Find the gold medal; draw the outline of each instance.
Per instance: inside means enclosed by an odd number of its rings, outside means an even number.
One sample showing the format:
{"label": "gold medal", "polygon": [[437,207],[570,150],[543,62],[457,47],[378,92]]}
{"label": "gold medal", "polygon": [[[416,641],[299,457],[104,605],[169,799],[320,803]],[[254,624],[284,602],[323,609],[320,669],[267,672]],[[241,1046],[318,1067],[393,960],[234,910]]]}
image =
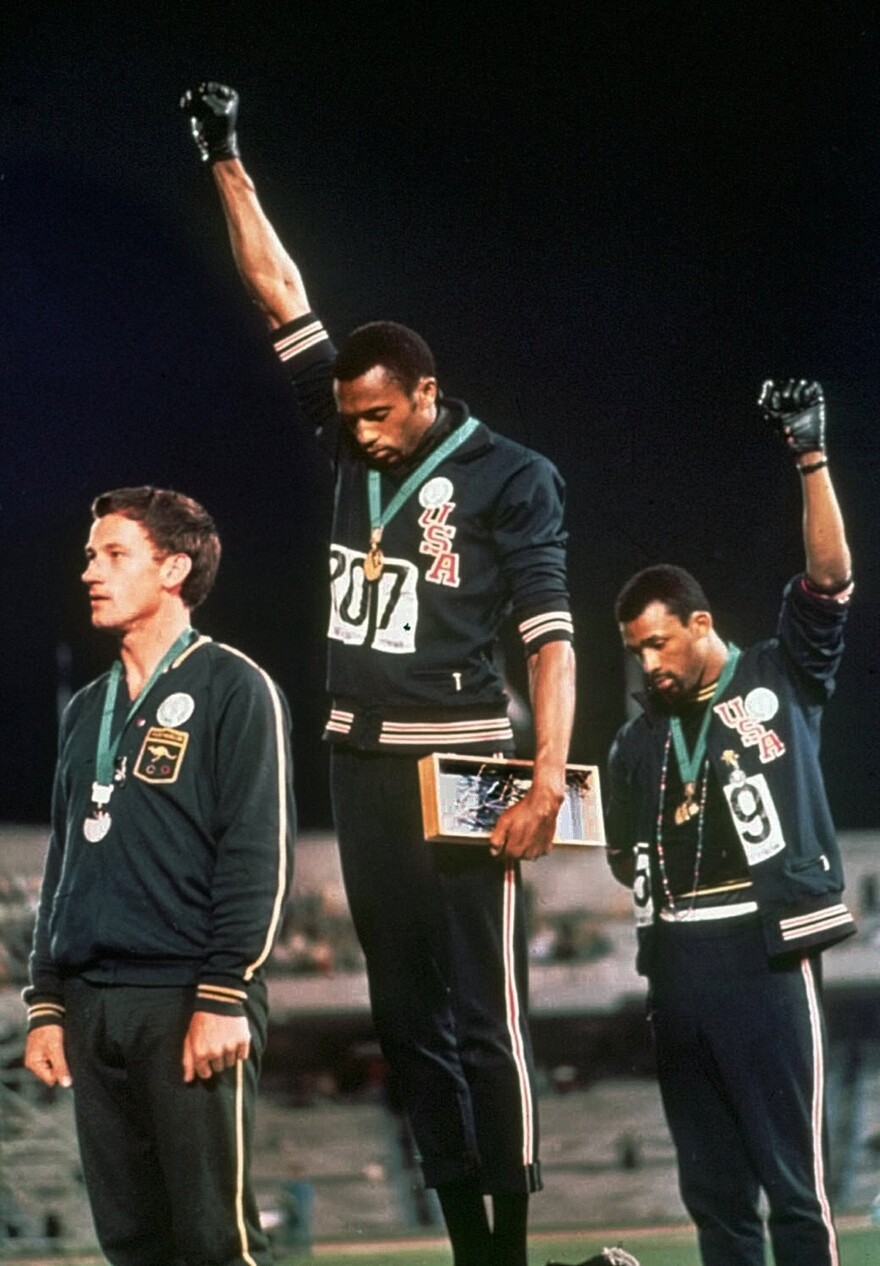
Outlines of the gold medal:
{"label": "gold medal", "polygon": [[382,534],[382,528],[378,527],[371,530],[370,546],[364,560],[364,574],[367,581],[374,582],[380,578],[383,570],[384,560],[380,545]]}
{"label": "gold medal", "polygon": [[696,788],[694,782],[686,782],[683,787],[684,793],[684,800],[675,808],[674,820],[677,825],[682,825],[699,813],[699,807],[695,799]]}

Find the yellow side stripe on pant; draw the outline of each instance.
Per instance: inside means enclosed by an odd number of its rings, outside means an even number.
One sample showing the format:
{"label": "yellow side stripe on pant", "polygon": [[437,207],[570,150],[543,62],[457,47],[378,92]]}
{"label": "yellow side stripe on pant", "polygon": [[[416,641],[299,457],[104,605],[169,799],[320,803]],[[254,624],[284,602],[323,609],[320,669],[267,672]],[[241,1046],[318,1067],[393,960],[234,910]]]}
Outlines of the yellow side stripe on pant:
{"label": "yellow side stripe on pant", "polygon": [[247,1266],[257,1266],[250,1253],[244,1209],[245,1151],[244,1142],[244,1061],[240,1060],[236,1064],[235,1122],[236,1156],[235,1211],[240,1241],[242,1257]]}

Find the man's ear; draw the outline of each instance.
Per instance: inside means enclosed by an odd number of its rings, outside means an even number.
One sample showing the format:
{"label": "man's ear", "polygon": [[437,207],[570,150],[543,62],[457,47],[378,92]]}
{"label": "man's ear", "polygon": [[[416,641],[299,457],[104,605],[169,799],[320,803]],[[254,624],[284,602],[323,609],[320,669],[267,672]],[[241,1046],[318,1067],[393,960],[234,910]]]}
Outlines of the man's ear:
{"label": "man's ear", "polygon": [[422,406],[435,404],[438,394],[438,384],[436,378],[432,376],[421,377],[416,386],[416,394]]}
{"label": "man's ear", "polygon": [[162,577],[164,586],[169,590],[179,591],[192,570],[192,558],[186,553],[176,553],[168,556],[162,563]]}
{"label": "man's ear", "polygon": [[702,638],[707,636],[713,631],[714,625],[711,613],[707,611],[696,611],[692,613],[687,625],[695,636]]}

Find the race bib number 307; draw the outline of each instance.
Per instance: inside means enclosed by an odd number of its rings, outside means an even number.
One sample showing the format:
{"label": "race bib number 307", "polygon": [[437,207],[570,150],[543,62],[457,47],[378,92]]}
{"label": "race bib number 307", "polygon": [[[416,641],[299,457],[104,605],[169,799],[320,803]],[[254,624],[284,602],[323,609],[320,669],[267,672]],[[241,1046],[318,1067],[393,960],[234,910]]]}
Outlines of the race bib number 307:
{"label": "race bib number 307", "polygon": [[415,565],[404,559],[384,557],[381,575],[377,581],[367,582],[364,573],[365,554],[340,545],[332,545],[330,553],[331,606],[328,633],[330,638],[355,645],[366,645],[378,651],[395,654],[414,653],[418,613],[417,583],[418,571]]}

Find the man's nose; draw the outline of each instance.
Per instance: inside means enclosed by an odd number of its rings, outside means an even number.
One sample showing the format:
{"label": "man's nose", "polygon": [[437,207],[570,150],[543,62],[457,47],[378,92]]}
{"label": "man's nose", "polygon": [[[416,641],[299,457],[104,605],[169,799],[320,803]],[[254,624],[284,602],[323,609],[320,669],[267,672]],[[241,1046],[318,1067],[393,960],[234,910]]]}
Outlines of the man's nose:
{"label": "man's nose", "polygon": [[649,649],[646,649],[641,652],[641,665],[644,673],[650,675],[659,665],[659,657],[657,652]]}

